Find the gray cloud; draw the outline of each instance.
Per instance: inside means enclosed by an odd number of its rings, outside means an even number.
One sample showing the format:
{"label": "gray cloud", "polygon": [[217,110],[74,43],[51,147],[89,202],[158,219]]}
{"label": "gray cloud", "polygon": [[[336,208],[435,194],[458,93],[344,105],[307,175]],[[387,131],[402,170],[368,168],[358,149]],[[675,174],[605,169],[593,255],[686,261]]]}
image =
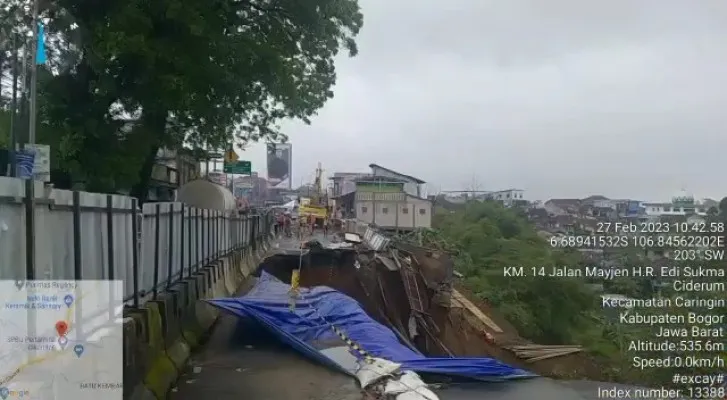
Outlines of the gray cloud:
{"label": "gray cloud", "polygon": [[[474,173],[483,189],[524,188],[534,198],[582,196],[599,192],[608,196],[663,200],[684,186],[699,197],[726,195],[721,156],[727,144],[725,108],[727,104],[727,3],[720,0],[684,1],[678,0],[589,2],[565,0],[522,0],[500,1],[474,0],[361,0],[366,20],[360,40],[360,57],[338,61],[339,77],[336,95],[309,127],[290,123],[287,129],[294,147],[294,180],[309,181],[318,160],[328,172],[364,169],[372,161],[430,181],[433,188],[457,189],[470,184]],[[264,148],[257,145],[245,153],[264,172]]]}

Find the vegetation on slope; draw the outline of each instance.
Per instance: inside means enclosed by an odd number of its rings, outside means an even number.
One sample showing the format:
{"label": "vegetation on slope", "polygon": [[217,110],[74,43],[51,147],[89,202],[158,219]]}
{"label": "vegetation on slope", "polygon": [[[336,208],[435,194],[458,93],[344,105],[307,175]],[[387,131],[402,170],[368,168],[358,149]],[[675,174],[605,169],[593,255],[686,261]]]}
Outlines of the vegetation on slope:
{"label": "vegetation on slope", "polygon": [[[434,221],[435,230],[420,233],[422,242],[442,248],[455,255],[455,269],[463,275],[462,284],[477,296],[493,305],[517,328],[522,337],[544,344],[578,344],[584,347],[588,355],[602,367],[603,379],[652,385],[662,385],[670,379],[671,372],[667,369],[636,369],[631,366],[635,353],[627,350],[631,340],[653,340],[653,329],[621,324],[605,315],[598,292],[593,290],[589,283],[603,283],[607,291],[641,298],[650,297],[654,294],[650,283],[634,279],[621,279],[604,282],[589,282],[581,278],[570,278],[539,276],[514,277],[504,275],[505,268],[522,266],[529,273],[533,267],[549,270],[554,266],[584,266],[580,253],[553,249],[545,239],[541,238],[518,210],[506,209],[493,202],[473,202],[455,211],[438,209]],[[635,262],[630,258],[632,254],[625,254],[624,262]],[[653,352],[649,357],[659,357]]]}

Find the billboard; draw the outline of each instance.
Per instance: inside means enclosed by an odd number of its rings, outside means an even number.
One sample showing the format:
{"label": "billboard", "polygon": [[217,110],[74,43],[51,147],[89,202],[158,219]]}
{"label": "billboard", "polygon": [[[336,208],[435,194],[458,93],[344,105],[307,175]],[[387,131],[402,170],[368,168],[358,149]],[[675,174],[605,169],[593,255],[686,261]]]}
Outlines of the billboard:
{"label": "billboard", "polygon": [[292,189],[292,148],[290,143],[267,143],[267,174],[270,187]]}

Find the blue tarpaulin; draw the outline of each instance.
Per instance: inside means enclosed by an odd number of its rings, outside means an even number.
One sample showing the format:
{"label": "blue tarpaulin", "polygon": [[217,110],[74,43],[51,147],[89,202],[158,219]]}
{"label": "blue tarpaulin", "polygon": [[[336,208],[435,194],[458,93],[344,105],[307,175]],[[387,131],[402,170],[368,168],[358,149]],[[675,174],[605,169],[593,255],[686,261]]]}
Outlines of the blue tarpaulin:
{"label": "blue tarpaulin", "polygon": [[282,282],[264,271],[255,286],[244,296],[237,298],[213,299],[210,303],[235,315],[254,319],[280,339],[305,355],[330,366],[344,370],[342,366],[320,352],[317,343],[340,339],[332,329],[332,325],[339,329],[371,355],[401,364],[403,369],[435,374],[493,380],[534,377],[532,373],[502,363],[492,358],[459,357],[455,358],[430,358],[402,344],[391,329],[373,320],[354,299],[329,287],[321,286],[310,288],[301,288],[301,293],[297,296],[294,310],[290,306],[290,286]]}

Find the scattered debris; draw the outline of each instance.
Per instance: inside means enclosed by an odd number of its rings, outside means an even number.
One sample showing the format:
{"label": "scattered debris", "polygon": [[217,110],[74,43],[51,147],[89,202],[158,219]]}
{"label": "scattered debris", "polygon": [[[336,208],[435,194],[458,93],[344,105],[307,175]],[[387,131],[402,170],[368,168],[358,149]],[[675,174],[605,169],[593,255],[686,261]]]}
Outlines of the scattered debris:
{"label": "scattered debris", "polygon": [[550,345],[529,344],[525,345],[519,345],[507,346],[506,348],[514,353],[517,357],[522,359],[529,363],[531,363],[543,360],[567,355],[577,353],[582,351],[582,347],[574,345]]}
{"label": "scattered debris", "polygon": [[430,390],[428,385],[415,372],[407,370],[401,370],[401,365],[379,358],[374,358],[369,362],[360,362],[356,374],[362,389],[369,395],[368,398],[400,400],[439,400],[438,396]]}

